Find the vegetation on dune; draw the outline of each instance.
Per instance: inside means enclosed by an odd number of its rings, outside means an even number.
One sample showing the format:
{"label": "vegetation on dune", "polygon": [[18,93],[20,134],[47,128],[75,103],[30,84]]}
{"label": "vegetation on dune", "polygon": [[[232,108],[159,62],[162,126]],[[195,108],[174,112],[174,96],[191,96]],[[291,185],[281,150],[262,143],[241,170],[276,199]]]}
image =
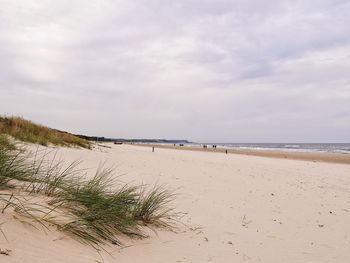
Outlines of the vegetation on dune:
{"label": "vegetation on dune", "polygon": [[174,194],[170,192],[163,186],[155,186],[152,190],[147,192],[143,191],[138,196],[137,202],[133,211],[133,217],[138,220],[143,222],[145,225],[150,224],[154,224],[158,226],[166,227],[169,226],[168,215],[172,213],[172,208],[168,207],[168,204],[172,202],[174,198]]}
{"label": "vegetation on dune", "polygon": [[10,149],[14,150],[15,149],[15,145],[14,144],[10,142],[10,140],[7,135],[3,134],[0,134],[0,147],[4,147],[6,149]]}
{"label": "vegetation on dune", "polygon": [[[74,162],[67,166],[57,160],[47,160],[47,154],[41,154],[41,157],[31,156],[21,149],[15,149],[7,139],[0,143],[0,211],[5,212],[10,209],[39,223],[46,227],[50,224],[67,233],[80,241],[91,245],[96,248],[102,244],[110,243],[120,245],[119,235],[141,238],[146,237],[143,226],[170,226],[174,219],[174,211],[168,206],[174,195],[162,187],[155,187],[148,191],[142,186],[121,185],[113,180],[113,169],[98,169],[93,178],[87,180],[83,170],[78,169],[78,163]],[[42,200],[46,202],[31,202],[28,196]]]}
{"label": "vegetation on dune", "polygon": [[10,187],[9,182],[12,180],[24,180],[26,177],[29,169],[27,163],[25,163],[23,157],[20,150],[16,150],[14,144],[11,143],[7,138],[2,136],[0,142],[0,189]]}
{"label": "vegetation on dune", "polygon": [[0,134],[5,134],[9,135],[18,140],[25,141],[23,142],[37,143],[46,146],[49,144],[64,146],[76,146],[86,148],[90,148],[90,142],[84,139],[78,137],[69,133],[60,131],[36,124],[30,121],[24,119],[20,117],[8,117],[0,116]]}

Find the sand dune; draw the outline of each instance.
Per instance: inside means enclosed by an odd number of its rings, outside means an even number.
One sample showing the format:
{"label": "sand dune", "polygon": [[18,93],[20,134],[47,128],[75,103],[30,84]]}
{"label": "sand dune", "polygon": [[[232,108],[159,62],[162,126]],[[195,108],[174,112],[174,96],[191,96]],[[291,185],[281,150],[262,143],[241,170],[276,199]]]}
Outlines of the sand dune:
{"label": "sand dune", "polygon": [[141,147],[107,144],[112,148],[100,147],[93,150],[58,148],[58,155],[68,161],[79,159],[83,160],[84,167],[93,168],[103,162],[107,165],[116,165],[116,170],[120,180],[137,184],[165,183],[178,194],[173,206],[183,214],[175,231],[159,230],[155,233],[149,229],[150,238],[142,240],[123,239],[125,247],[104,247],[111,254],[101,251],[101,256],[92,248],[81,244],[54,230],[36,229],[19,221],[8,214],[3,214],[0,223],[5,222],[1,227],[7,239],[0,233],[0,247],[2,251],[11,250],[7,255],[0,255],[0,262],[151,262],[309,262],[350,262],[350,165],[276,158],[194,151],[181,151],[159,148],[153,153],[149,147]]}

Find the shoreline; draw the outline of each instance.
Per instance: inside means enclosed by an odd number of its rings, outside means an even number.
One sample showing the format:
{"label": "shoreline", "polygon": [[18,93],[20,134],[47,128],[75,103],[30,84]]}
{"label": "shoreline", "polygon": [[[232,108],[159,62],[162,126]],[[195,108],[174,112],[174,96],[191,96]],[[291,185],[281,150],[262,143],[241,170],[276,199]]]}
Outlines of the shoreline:
{"label": "shoreline", "polygon": [[350,154],[333,153],[315,152],[292,152],[273,150],[265,150],[243,149],[235,149],[213,148],[205,148],[189,146],[178,146],[159,144],[126,144],[128,145],[146,147],[150,148],[152,147],[164,149],[184,150],[189,151],[196,151],[216,153],[221,153],[225,154],[227,150],[227,154],[235,154],[253,156],[272,158],[286,159],[307,161],[318,162],[322,162],[344,164],[350,164]]}

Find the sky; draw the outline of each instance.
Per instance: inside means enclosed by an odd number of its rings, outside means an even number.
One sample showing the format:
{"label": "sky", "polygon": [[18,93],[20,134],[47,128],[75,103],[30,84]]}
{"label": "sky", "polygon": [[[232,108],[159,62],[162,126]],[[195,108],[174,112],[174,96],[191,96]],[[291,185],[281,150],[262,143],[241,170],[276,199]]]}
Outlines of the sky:
{"label": "sky", "polygon": [[199,142],[350,142],[350,0],[277,0],[150,0],[146,1],[120,0],[22,0],[0,0],[0,114],[21,116],[41,124],[74,133],[119,138],[151,138],[184,139]]}

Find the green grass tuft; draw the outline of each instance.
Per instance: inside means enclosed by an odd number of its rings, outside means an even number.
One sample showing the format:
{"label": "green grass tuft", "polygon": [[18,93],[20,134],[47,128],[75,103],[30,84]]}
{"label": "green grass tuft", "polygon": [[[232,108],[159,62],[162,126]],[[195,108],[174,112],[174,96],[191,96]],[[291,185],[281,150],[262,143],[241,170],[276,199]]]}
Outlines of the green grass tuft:
{"label": "green grass tuft", "polygon": [[[95,249],[102,244],[111,244],[122,245],[119,239],[121,235],[133,238],[142,238],[146,237],[143,231],[144,226],[152,226],[169,227],[174,215],[169,207],[170,202],[174,200],[174,195],[162,187],[155,186],[151,191],[147,191],[144,186],[130,186],[126,184],[121,185],[116,183],[113,169],[99,168],[93,178],[87,180],[83,170],[78,169],[79,162],[74,162],[67,166],[62,161],[53,159],[47,160],[47,152],[28,155],[24,150],[9,148],[0,143],[0,189],[6,189],[5,193],[0,192],[0,204],[2,204],[2,214],[11,208],[16,212],[34,221],[44,225],[48,223],[56,225],[58,229],[67,233],[81,242],[92,245]],[[43,204],[38,204],[15,195],[14,193],[23,195],[32,195],[36,198],[41,197],[47,201]]]}
{"label": "green grass tuft", "polygon": [[16,148],[15,144],[11,142],[7,135],[3,134],[0,134],[0,147],[3,147],[10,150],[15,150]]}
{"label": "green grass tuft", "polygon": [[14,150],[6,146],[0,145],[0,189],[11,188],[10,181],[13,180],[25,181],[31,172],[31,168],[29,164],[25,160],[22,154],[21,150]]}
{"label": "green grass tuft", "polygon": [[141,221],[146,225],[150,224],[165,227],[170,226],[169,222],[171,221],[170,219],[174,217],[173,208],[169,207],[169,203],[173,201],[175,196],[174,193],[170,192],[163,186],[156,186],[148,192],[143,191],[140,195],[134,211],[134,218]]}

